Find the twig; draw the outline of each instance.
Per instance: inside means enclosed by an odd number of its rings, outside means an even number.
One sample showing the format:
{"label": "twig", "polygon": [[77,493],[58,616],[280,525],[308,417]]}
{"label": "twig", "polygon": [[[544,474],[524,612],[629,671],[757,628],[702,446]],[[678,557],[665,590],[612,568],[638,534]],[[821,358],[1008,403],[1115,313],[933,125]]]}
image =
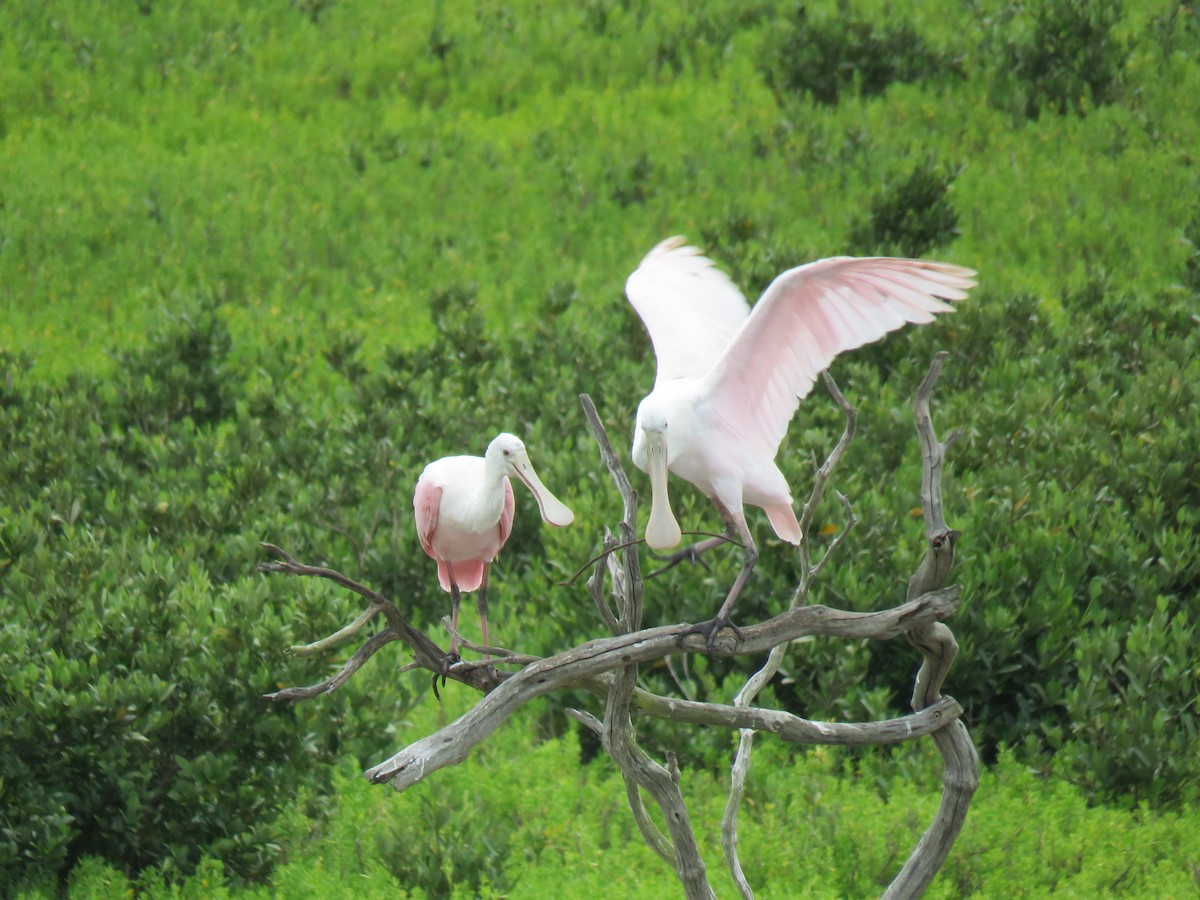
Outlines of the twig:
{"label": "twig", "polygon": [[[318,577],[330,580],[369,600],[368,612],[374,608],[386,618],[387,626],[368,642],[382,641],[373,647],[368,656],[385,643],[395,640],[403,641],[414,653],[416,665],[439,675],[443,674],[446,653],[428,636],[408,623],[396,607],[387,597],[333,569],[303,564],[274,544],[262,542],[261,546],[280,559],[260,564],[258,568],[263,572],[305,577]],[[446,673],[448,677],[484,692],[491,691],[508,675],[487,667],[465,667]],[[305,700],[325,692],[333,678],[314,686],[298,688],[288,688],[267,696],[277,700]],[[365,643],[359,653],[367,648]],[[328,638],[314,643],[320,644]]]}
{"label": "twig", "polygon": [[440,622],[452,638],[457,638],[459,646],[480,654],[493,657],[489,663],[500,663],[523,666],[542,658],[499,647],[486,646],[470,640],[459,631],[451,627],[451,621],[449,616],[444,616]]}
{"label": "twig", "polygon": [[287,688],[271,693],[265,694],[264,698],[276,701],[298,701],[333,692],[342,685],[365,664],[368,659],[384,645],[400,638],[393,630],[386,629],[374,635],[358,649],[335,676],[312,686]]}
{"label": "twig", "polygon": [[353,622],[336,632],[324,638],[305,645],[294,645],[288,648],[290,653],[300,656],[307,656],[316,654],[358,632],[369,620],[382,611],[382,606],[372,602]]}

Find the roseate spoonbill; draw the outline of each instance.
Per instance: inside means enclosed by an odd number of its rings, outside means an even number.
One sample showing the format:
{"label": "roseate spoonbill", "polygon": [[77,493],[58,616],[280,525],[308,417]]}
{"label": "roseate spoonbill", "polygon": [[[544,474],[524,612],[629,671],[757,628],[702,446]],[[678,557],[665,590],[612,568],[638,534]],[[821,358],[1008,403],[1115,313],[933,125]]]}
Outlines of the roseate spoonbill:
{"label": "roseate spoonbill", "polygon": [[[690,629],[705,636],[709,646],[723,626],[731,626],[730,612],[759,556],[742,508],[745,503],[763,508],[778,537],[796,545],[801,536],[787,483],[773,458],[799,403],[837,354],[875,341],[908,323],[928,323],[938,314],[954,310],[947,302],[964,299],[976,272],[953,264],[908,259],[835,257],[792,268],[777,276],[752,310],[734,283],[698,251],[676,236],[654,247],[627,281],[627,296],[649,332],[658,361],[654,388],[638,407],[632,452],[634,464],[649,474],[653,501],[644,537],[652,549],[676,547],[682,535],[668,503],[667,470],[698,487],[711,499],[725,521],[727,532],[738,536],[746,552],[743,567],[714,619]],[[710,539],[681,552],[676,558],[692,558],[720,541]]]}
{"label": "roseate spoonbill", "polygon": [[[574,514],[543,485],[530,462],[524,443],[512,434],[502,433],[490,442],[484,457],[460,455],[442,458],[427,465],[417,481],[413,502],[418,537],[425,552],[437,562],[440,586],[452,596],[452,629],[457,633],[460,592],[477,591],[477,606],[480,614],[483,646],[489,646],[486,596],[489,567],[511,534],[516,502],[509,477],[516,476],[532,491],[544,521],[555,526],[569,526]],[[455,635],[451,640],[450,657],[457,656],[458,639]]]}

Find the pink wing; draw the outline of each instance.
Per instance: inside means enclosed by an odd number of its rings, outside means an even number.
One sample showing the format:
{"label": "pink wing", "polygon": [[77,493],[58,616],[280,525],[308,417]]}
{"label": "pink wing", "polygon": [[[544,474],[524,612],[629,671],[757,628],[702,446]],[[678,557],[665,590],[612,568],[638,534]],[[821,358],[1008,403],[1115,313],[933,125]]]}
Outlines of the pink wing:
{"label": "pink wing", "polygon": [[426,553],[431,557],[436,559],[432,547],[432,543],[437,527],[443,488],[423,479],[419,479],[415,490],[413,502],[416,527],[419,540]]}
{"label": "pink wing", "polygon": [[694,247],[684,246],[684,238],[674,237],[663,241],[650,251],[627,281],[626,292],[630,302],[644,323],[653,344],[657,360],[656,386],[678,378],[699,378],[711,369],[746,320],[750,310],[745,298],[728,277]]}
{"label": "pink wing", "polygon": [[705,378],[705,388],[717,413],[757,449],[773,457],[798,404],[838,354],[877,340],[907,323],[930,323],[936,314],[954,311],[947,302],[965,299],[976,272],[956,265],[911,259],[838,257],[818,261],[783,272],[773,281],[721,358]]}
{"label": "pink wing", "polygon": [[498,524],[499,538],[499,545],[496,550],[496,555],[502,549],[511,534],[515,513],[515,498],[509,477],[504,477],[505,494],[504,507]]}

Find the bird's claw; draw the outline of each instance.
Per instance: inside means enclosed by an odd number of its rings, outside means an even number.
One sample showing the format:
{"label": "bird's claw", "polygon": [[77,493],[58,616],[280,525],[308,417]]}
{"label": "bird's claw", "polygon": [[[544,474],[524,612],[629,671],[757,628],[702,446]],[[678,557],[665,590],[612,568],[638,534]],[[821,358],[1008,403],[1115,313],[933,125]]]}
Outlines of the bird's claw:
{"label": "bird's claw", "polygon": [[440,672],[435,672],[432,677],[432,688],[436,699],[440,702],[440,697],[438,681],[441,680],[441,687],[445,687],[448,674],[453,670],[463,664],[461,657],[456,652],[445,654],[442,660]]}
{"label": "bird's claw", "polygon": [[730,620],[729,616],[723,616],[719,615],[710,620],[692,625],[681,632],[678,638],[678,644],[682,646],[688,636],[695,634],[704,636],[707,649],[710,653],[714,650],[717,636],[723,629],[728,628],[733,632],[737,642],[740,643],[744,638],[742,630]]}
{"label": "bird's claw", "polygon": [[668,571],[683,562],[701,565],[710,575],[713,571],[703,559],[702,555],[706,548],[694,544],[670,554],[650,553],[651,557],[666,562],[663,566],[646,575],[646,578],[653,578]]}

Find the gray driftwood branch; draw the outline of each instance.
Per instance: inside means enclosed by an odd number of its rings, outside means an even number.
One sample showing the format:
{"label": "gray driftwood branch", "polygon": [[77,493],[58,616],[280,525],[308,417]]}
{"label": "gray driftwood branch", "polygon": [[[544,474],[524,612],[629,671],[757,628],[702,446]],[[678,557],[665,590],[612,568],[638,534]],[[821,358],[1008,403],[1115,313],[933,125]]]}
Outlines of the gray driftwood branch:
{"label": "gray driftwood branch", "polygon": [[[944,760],[943,793],[936,817],[885,894],[886,898],[916,898],[923,894],[943,864],[964,823],[971,798],[979,783],[979,760],[964,723],[958,718],[932,736]],[[940,589],[949,579],[956,544],[961,534],[947,526],[944,515],[941,484],[945,453],[959,435],[954,431],[943,441],[938,441],[929,408],[934,388],[948,356],[941,351],[935,357],[914,398],[914,414],[922,455],[922,508],[928,543],[926,553],[908,586],[909,598]],[[923,622],[910,629],[905,637],[922,653],[923,662],[915,681],[911,704],[914,710],[927,708],[941,697],[941,687],[959,648],[949,628],[942,623]]]}

